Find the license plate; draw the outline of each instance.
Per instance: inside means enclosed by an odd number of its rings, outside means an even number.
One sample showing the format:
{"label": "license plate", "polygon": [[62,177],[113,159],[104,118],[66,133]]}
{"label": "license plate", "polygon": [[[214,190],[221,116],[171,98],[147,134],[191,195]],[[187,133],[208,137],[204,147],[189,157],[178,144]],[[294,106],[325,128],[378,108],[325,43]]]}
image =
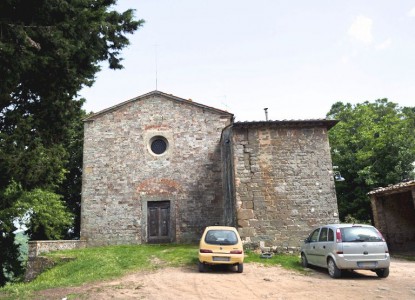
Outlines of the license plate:
{"label": "license plate", "polygon": [[213,261],[230,261],[230,258],[228,257],[213,257]]}
{"label": "license plate", "polygon": [[375,262],[358,262],[357,265],[359,268],[373,268],[377,266],[377,263]]}

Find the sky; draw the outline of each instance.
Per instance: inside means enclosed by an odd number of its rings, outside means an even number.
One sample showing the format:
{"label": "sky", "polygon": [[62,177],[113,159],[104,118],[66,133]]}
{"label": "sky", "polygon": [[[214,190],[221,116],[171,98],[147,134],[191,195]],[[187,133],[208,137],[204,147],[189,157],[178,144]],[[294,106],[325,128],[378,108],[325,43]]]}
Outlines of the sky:
{"label": "sky", "polygon": [[236,0],[120,0],[114,9],[121,11],[134,8],[136,18],[145,20],[145,25],[129,37],[130,45],[122,51],[124,70],[110,70],[107,63],[103,63],[93,87],[81,89],[80,96],[87,100],[83,108],[88,112],[96,112],[155,90],[231,112],[237,121],[258,121],[265,120],[264,108],[268,108],[268,120],[297,120],[325,118],[332,105],[338,101],[354,104],[384,98],[401,106],[415,106],[415,0],[392,1],[388,0],[313,0],[258,0],[254,1]]}

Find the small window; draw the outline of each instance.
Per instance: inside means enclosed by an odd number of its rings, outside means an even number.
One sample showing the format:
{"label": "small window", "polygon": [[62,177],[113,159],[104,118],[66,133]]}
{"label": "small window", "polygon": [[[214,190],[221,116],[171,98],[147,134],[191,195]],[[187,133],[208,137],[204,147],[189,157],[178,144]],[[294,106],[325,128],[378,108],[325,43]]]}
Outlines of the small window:
{"label": "small window", "polygon": [[318,236],[320,229],[316,229],[310,236],[309,240],[311,241],[309,242],[317,242],[318,238]]}
{"label": "small window", "polygon": [[168,148],[168,140],[161,136],[154,136],[150,141],[150,148],[152,153],[158,155],[160,155],[166,152]]}
{"label": "small window", "polygon": [[378,232],[374,227],[366,227],[355,226],[351,227],[341,228],[342,238],[343,238],[343,242],[378,242],[382,241],[382,238]]}
{"label": "small window", "polygon": [[228,230],[211,230],[206,234],[205,241],[205,242],[209,244],[222,245],[234,245],[238,243],[238,239],[235,233],[235,232]]}
{"label": "small window", "polygon": [[327,240],[327,236],[328,228],[325,227],[321,229],[321,232],[319,237],[319,241],[324,242],[328,241]]}
{"label": "small window", "polygon": [[329,229],[328,240],[329,241],[333,242],[334,240],[334,231],[331,229]]}

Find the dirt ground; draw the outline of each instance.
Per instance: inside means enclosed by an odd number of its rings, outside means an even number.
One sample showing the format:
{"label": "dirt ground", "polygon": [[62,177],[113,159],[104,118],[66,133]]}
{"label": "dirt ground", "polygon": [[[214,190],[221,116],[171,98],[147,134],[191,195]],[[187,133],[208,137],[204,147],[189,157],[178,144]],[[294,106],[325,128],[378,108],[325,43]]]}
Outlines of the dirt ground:
{"label": "dirt ground", "polygon": [[326,270],[314,268],[304,275],[278,267],[265,267],[258,264],[249,263],[244,265],[244,272],[241,274],[229,269],[220,269],[210,270],[205,273],[198,273],[197,266],[190,268],[172,268],[162,269],[152,272],[140,272],[131,274],[116,280],[85,285],[80,287],[46,290],[37,294],[38,299],[155,299],[286,299],[409,299],[415,299],[415,262],[392,259],[389,278],[379,279],[372,271],[362,271],[346,273],[341,279],[331,279],[328,275]]}

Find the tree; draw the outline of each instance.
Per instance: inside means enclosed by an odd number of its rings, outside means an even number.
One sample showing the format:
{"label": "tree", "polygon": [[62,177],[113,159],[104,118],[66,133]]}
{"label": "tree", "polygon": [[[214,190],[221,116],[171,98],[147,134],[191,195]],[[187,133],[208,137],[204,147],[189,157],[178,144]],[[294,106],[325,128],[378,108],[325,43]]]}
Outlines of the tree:
{"label": "tree", "polygon": [[65,142],[64,146],[67,152],[68,160],[65,166],[64,166],[67,173],[64,180],[58,189],[57,193],[62,195],[68,207],[74,216],[73,228],[67,232],[65,238],[70,239],[80,236],[81,191],[82,187],[82,169],[83,147],[84,124],[82,120],[87,117],[83,110],[73,121],[68,129],[69,131],[69,139]]}
{"label": "tree", "polygon": [[[23,211],[32,211],[32,222],[29,226],[29,231],[32,237],[52,238],[58,236],[50,232],[50,228],[72,227],[75,231],[72,236],[79,234],[79,208],[81,183],[83,118],[86,114],[82,109],[83,99],[78,99],[78,93],[82,87],[92,85],[102,61],[107,61],[111,69],[122,69],[120,53],[129,43],[127,34],[133,34],[145,21],[134,19],[133,10],[127,10],[121,13],[110,10],[117,0],[74,0],[46,1],[5,0],[0,2],[0,217],[0,241],[1,247],[0,274],[3,268],[13,269],[15,265],[12,242],[15,229],[14,219]],[[40,207],[52,210],[54,214],[64,219],[60,224],[56,218],[48,219],[49,213],[41,213]],[[19,187],[20,195],[11,197],[7,192],[15,184]],[[58,205],[62,200],[60,195],[64,196],[64,200],[75,215],[74,221],[65,206]],[[5,278],[0,275],[0,286],[5,283]],[[76,223],[69,226],[68,220]],[[34,202],[33,197],[39,200]]]}
{"label": "tree", "polygon": [[2,235],[0,238],[0,243],[3,251],[0,261],[2,268],[5,272],[0,272],[0,280],[5,281],[5,273],[9,274],[9,277],[14,278],[22,275],[24,269],[20,262],[19,257],[18,246],[15,242],[14,235],[15,226],[19,223],[27,228],[28,238],[41,239],[61,238],[67,229],[72,223],[73,217],[66,207],[64,202],[61,196],[52,192],[36,189],[30,192],[24,191],[20,185],[13,181],[3,192],[2,197],[3,203],[11,203],[6,207],[0,205],[0,231]]}
{"label": "tree", "polygon": [[400,108],[397,104],[390,102],[386,99],[379,99],[372,103],[366,102],[354,105],[338,102],[333,105],[326,117],[341,120],[329,133],[333,163],[337,167],[346,181],[336,183],[340,217],[343,222],[348,215],[361,221],[371,221],[371,212],[370,201],[366,193],[375,188],[397,183],[413,177],[415,157],[415,108]]}

